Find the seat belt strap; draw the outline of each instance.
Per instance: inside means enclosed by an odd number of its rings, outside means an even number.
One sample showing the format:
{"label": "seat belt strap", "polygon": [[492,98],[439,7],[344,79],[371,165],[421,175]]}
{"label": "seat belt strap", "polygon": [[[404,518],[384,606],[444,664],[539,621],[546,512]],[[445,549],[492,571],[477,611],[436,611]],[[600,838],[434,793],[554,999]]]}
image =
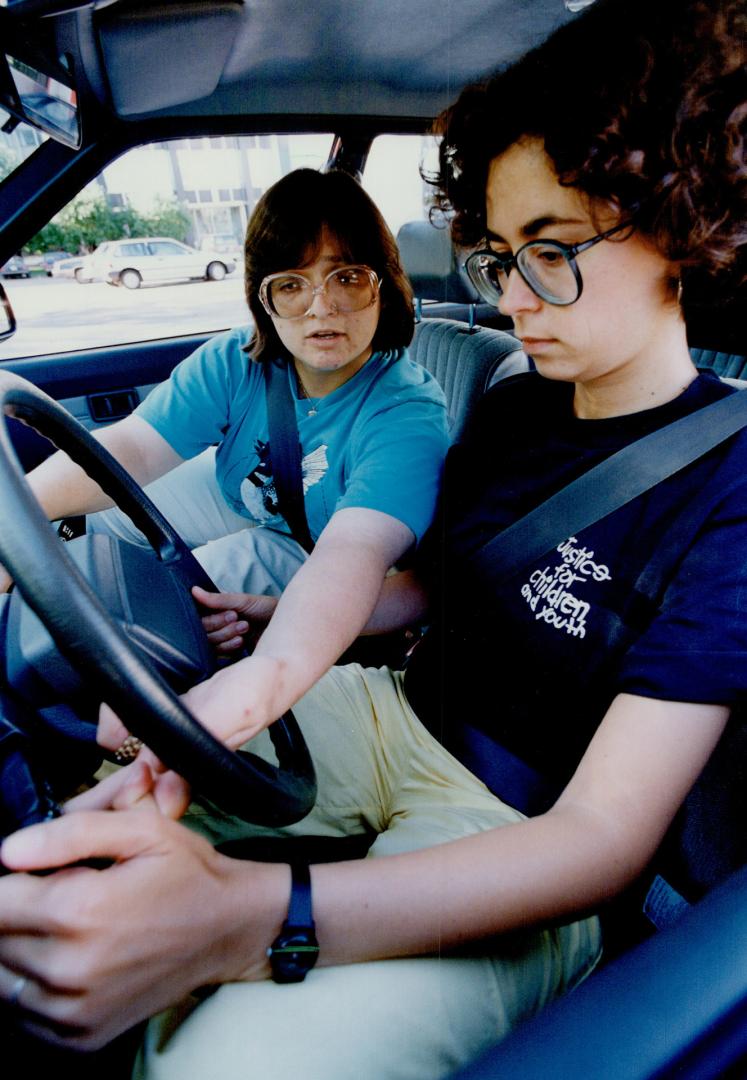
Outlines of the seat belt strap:
{"label": "seat belt strap", "polygon": [[573,481],[483,545],[470,559],[471,566],[480,573],[482,579],[496,587],[570,537],[587,528],[693,462],[734,434],[747,424],[747,392],[735,392],[639,439],[618,451]]}
{"label": "seat belt strap", "polygon": [[293,400],[290,390],[286,363],[265,360],[263,366],[267,407],[271,461],[279,511],[290,528],[292,537],[309,553],[313,550],[314,544],[309,529],[305,509],[303,489],[301,447]]}

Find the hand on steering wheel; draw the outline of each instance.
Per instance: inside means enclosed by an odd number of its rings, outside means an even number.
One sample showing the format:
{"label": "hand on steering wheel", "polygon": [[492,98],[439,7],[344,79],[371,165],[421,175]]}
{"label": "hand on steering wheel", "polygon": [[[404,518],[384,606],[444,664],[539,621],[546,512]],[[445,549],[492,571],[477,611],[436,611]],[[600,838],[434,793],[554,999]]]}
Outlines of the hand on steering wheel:
{"label": "hand on steering wheel", "polygon": [[[96,691],[169,768],[174,769],[199,791],[229,812],[264,825],[285,825],[301,819],[312,808],[316,792],[313,766],[305,744],[291,713],[275,722],[270,730],[280,764],[276,767],[249,753],[232,753],[200,724],[133,645],[120,626],[113,621],[57,540],[22,475],[5,422],[0,424],[0,561],[7,567],[26,603],[40,617],[59,648]],[[161,560],[174,566],[188,588],[196,584],[215,588],[179,536],[118,462],[63,408],[24,379],[10,372],[0,372],[0,411],[30,424],[81,465],[142,531]]]}

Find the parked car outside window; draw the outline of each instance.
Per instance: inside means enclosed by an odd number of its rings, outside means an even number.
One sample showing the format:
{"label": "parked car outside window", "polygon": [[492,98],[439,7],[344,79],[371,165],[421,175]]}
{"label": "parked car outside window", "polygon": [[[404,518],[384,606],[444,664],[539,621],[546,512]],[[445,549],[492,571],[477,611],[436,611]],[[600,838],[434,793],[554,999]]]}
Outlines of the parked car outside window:
{"label": "parked car outside window", "polygon": [[174,239],[154,237],[115,242],[108,244],[104,259],[93,257],[94,274],[113,285],[121,285],[129,289],[138,289],[142,283],[162,282],[192,279],[205,279],[211,281],[219,281],[236,269],[236,261],[223,254],[208,250],[199,251]]}
{"label": "parked car outside window", "polygon": [[80,269],[85,263],[88,256],[80,255],[59,259],[53,263],[50,269],[49,276],[54,277],[67,277],[71,278],[76,277],[76,271]]}
{"label": "parked car outside window", "polygon": [[71,258],[70,252],[59,250],[53,250],[42,253],[41,262],[45,270],[47,276],[52,276],[53,267],[60,261],[67,260]]}
{"label": "parked car outside window", "polygon": [[22,255],[14,255],[0,267],[0,275],[4,278],[29,278],[29,270]]}

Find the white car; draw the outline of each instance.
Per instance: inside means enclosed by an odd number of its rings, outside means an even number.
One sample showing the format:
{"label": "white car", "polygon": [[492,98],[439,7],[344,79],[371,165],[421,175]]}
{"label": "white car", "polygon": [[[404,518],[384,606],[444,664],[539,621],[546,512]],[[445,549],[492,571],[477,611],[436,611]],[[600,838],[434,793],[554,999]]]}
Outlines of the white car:
{"label": "white car", "polygon": [[77,255],[64,259],[60,259],[52,265],[50,273],[52,277],[63,277],[74,278],[80,283],[87,283],[93,279],[89,276],[90,255]]}
{"label": "white car", "polygon": [[138,289],[142,283],[195,279],[219,281],[236,269],[235,259],[211,250],[199,251],[177,240],[166,237],[146,238],[130,238],[106,243],[105,250],[97,249],[92,258],[93,277],[130,289]]}

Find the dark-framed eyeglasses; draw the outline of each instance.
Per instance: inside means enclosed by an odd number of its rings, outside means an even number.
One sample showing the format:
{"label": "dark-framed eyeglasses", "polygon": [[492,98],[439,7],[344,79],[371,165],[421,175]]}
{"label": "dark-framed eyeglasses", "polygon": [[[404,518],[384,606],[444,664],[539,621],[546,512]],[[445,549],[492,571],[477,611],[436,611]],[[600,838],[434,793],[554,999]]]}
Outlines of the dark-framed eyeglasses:
{"label": "dark-framed eyeglasses", "polygon": [[506,289],[510,272],[515,268],[528,286],[542,301],[559,306],[567,306],[577,302],[583,290],[583,281],[575,259],[578,255],[623,229],[633,227],[633,220],[629,218],[609,229],[578,244],[569,244],[555,240],[532,240],[523,245],[515,254],[495,252],[489,248],[470,254],[464,266],[474,287],[487,303],[497,306]]}
{"label": "dark-framed eyeglasses", "polygon": [[381,283],[375,271],[369,267],[355,264],[342,266],[331,271],[318,287],[314,287],[304,275],[296,272],[280,272],[268,275],[260,284],[259,298],[268,314],[283,319],[299,319],[308,314],[317,295],[325,295],[333,314],[341,313],[345,314],[360,311],[374,304],[378,297]]}

